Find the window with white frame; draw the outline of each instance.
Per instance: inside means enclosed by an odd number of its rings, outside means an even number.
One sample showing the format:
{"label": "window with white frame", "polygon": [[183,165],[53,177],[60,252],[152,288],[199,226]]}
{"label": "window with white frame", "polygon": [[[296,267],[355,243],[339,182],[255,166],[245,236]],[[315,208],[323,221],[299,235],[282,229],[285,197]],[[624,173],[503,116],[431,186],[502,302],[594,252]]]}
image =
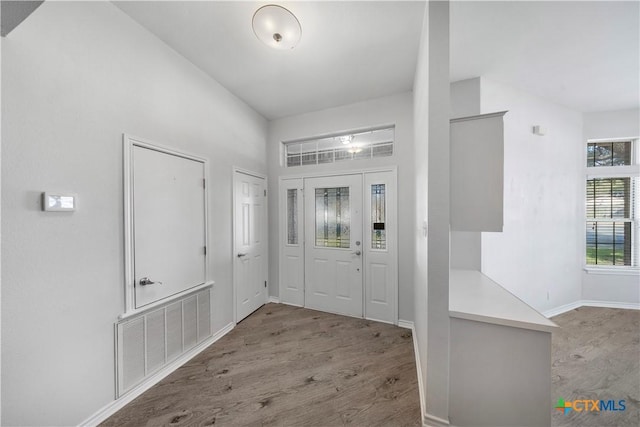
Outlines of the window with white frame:
{"label": "window with white frame", "polygon": [[638,216],[640,209],[638,193],[640,169],[638,139],[629,140],[591,141],[587,143],[586,210],[586,267],[608,267],[620,269],[637,269],[639,265],[640,245],[640,235]]}
{"label": "window with white frame", "polygon": [[368,159],[393,155],[395,127],[386,127],[354,132],[338,134],[317,138],[283,142],[284,148],[284,164],[289,167],[324,164],[352,160]]}

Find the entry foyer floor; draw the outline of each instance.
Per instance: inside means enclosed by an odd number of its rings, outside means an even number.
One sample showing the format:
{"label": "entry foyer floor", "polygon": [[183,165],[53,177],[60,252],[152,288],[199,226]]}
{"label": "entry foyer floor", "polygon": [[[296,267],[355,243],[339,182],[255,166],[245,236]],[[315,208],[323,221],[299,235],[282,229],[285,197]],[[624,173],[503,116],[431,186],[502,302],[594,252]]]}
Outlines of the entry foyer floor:
{"label": "entry foyer floor", "polygon": [[104,422],[104,426],[217,425],[337,426],[345,424],[375,426],[420,426],[420,407],[412,336],[410,331],[390,325],[278,304],[267,304],[238,324],[235,329]]}

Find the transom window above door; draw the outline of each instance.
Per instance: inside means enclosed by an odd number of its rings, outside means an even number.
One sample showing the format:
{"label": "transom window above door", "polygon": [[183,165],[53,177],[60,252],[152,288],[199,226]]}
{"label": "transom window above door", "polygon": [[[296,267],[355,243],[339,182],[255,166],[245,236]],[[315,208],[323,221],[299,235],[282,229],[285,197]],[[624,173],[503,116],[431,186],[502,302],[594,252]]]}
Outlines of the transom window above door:
{"label": "transom window above door", "polygon": [[338,134],[316,138],[284,142],[284,164],[288,167],[322,164],[350,160],[368,159],[393,155],[393,151],[395,132],[395,127],[379,128]]}

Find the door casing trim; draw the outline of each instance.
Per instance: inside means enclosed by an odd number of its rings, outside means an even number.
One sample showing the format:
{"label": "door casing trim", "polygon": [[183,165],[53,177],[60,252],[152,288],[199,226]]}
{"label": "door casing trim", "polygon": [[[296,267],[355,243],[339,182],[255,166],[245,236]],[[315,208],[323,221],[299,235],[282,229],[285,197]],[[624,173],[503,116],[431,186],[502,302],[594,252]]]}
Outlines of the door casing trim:
{"label": "door casing trim", "polygon": [[205,182],[209,179],[209,159],[186,151],[162,145],[150,140],[123,133],[123,176],[124,210],[124,254],[125,312],[117,318],[122,319],[136,315],[175,299],[180,298],[188,293],[213,285],[214,281],[210,279],[210,266],[209,211],[208,185],[204,188],[205,245],[208,249],[205,254],[205,283],[194,288],[190,288],[164,299],[156,301],[139,308],[135,308],[135,279],[134,248],[133,175],[134,170],[133,163],[133,150],[134,146],[142,147],[166,154],[176,156],[203,163]]}
{"label": "door casing trim", "polygon": [[311,173],[306,173],[287,175],[282,175],[278,178],[280,182],[281,181],[291,179],[302,179],[307,178],[328,177],[334,176],[355,175],[363,175],[367,173],[384,172],[393,172],[397,174],[397,166],[393,165],[394,166],[382,167],[369,168],[357,169],[352,169],[345,171],[331,171]]}

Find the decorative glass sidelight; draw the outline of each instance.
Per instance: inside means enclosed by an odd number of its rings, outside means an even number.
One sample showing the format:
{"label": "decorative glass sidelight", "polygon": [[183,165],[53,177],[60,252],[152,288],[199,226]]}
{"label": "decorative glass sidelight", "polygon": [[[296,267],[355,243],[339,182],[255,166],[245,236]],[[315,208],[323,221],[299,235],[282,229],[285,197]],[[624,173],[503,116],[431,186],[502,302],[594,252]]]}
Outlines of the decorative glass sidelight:
{"label": "decorative glass sidelight", "polygon": [[293,245],[298,244],[298,189],[287,189],[287,243]]}
{"label": "decorative glass sidelight", "polygon": [[316,188],[315,193],[315,216],[316,220],[315,245],[320,247],[343,248],[350,248],[350,220],[349,187],[335,187],[333,188]]}
{"label": "decorative glass sidelight", "polygon": [[375,184],[371,186],[371,249],[386,249],[386,222],[385,184]]}

